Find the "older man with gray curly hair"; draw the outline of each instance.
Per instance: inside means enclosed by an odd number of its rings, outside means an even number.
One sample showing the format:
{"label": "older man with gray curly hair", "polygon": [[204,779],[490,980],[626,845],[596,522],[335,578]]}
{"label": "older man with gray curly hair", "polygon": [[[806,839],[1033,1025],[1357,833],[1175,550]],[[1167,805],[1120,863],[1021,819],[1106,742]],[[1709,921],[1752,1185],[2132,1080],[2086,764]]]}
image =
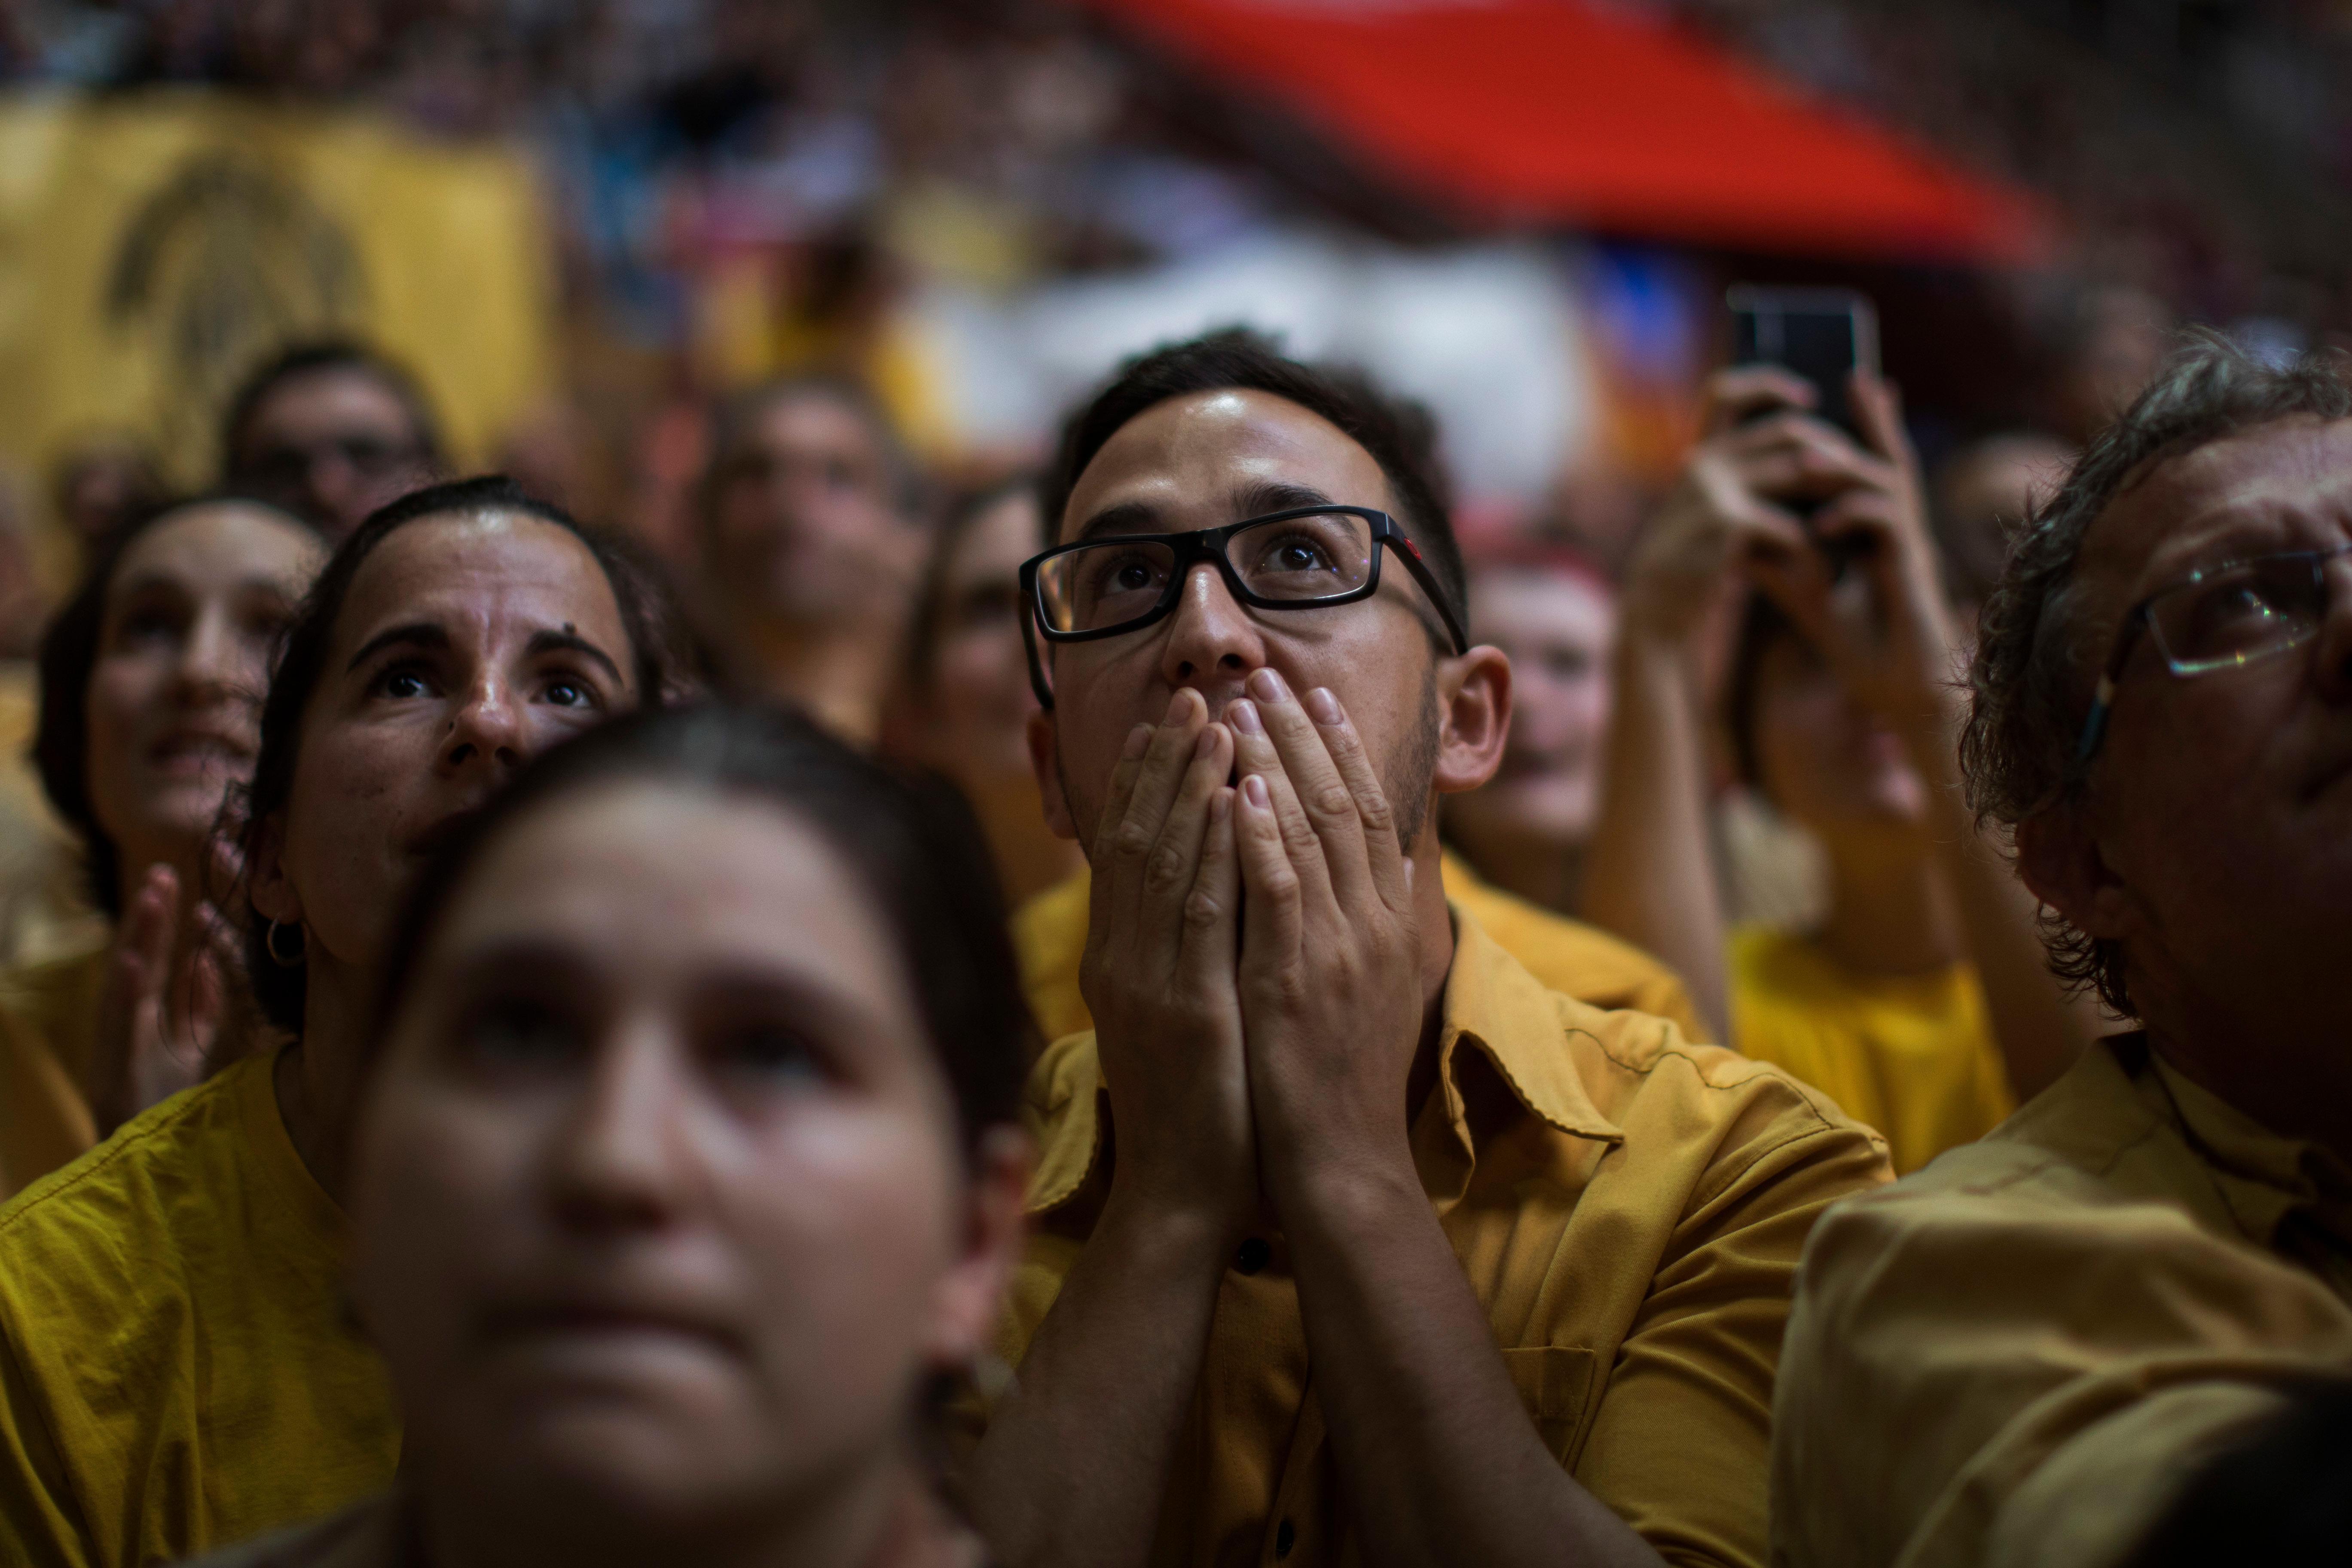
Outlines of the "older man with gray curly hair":
{"label": "older man with gray curly hair", "polygon": [[1830,1213],[1808,1244],[1776,1395],[1772,1523],[1775,1563],[1829,1568],[2023,1563],[2092,1568],[2127,1558],[2199,1462],[2273,1415],[2295,1384],[2352,1378],[2352,366],[2335,359],[2267,369],[2210,337],[2192,343],[2081,462],[2021,536],[1984,612],[1963,761],[1974,808],[2014,832],[2019,874],[2042,902],[2053,968],[2139,1026],[2095,1044],[2069,1073],[1984,1140]]}

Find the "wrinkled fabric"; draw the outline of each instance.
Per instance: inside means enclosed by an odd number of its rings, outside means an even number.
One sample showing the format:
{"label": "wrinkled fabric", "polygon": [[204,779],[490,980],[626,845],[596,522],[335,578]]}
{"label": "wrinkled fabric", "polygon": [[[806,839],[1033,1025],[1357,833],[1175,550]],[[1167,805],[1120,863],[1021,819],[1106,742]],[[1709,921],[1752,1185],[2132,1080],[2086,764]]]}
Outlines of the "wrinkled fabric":
{"label": "wrinkled fabric", "polygon": [[346,1218],[305,1169],[282,1123],[272,1085],[273,1058],[254,1058],[144,1113],[99,1147],[0,1206],[0,1561],[16,1568],[120,1568],[171,1561],[337,1510],[387,1486],[397,1462],[400,1432],[386,1373],[350,1313],[343,1289]]}
{"label": "wrinkled fabric", "polygon": [[1941,1568],[2023,1562],[2096,1568],[2124,1560],[2198,1462],[2280,1407],[2282,1388],[2352,1376],[2352,1176],[2319,1148],[2275,1136],[2157,1059],[2137,1035],[2097,1043],[2066,1076],[1984,1140],[1943,1156],[1916,1175],[1832,1211],[1808,1245],[1775,1405],[1773,1561],[1796,1568]]}
{"label": "wrinkled fabric", "polygon": [[[1768,1409],[1794,1268],[1807,1233],[1827,1205],[1888,1179],[1884,1142],[1779,1071],[1686,1038],[1673,1023],[1631,1011],[1604,1012],[1548,989],[1455,904],[1456,953],[1445,993],[1437,1087],[1416,1117],[1412,1143],[1424,1191],[1487,1316],[1527,1414],[1560,1464],[1675,1564],[1754,1564],[1764,1561]],[[1152,1560],[1156,1564],[1352,1563],[1361,1557],[1333,1471],[1286,1247],[1276,1233],[1224,1273],[1203,1368],[1177,1450]],[[1035,1226],[999,1340],[1004,1362],[1016,1366],[1084,1247],[1108,1190],[1108,1107],[1091,1032],[1050,1046],[1031,1075],[1025,1113],[1043,1156],[1029,1197]],[[976,1399],[964,1408],[963,1441],[976,1441],[986,1418]]]}
{"label": "wrinkled fabric", "polygon": [[1742,1055],[1775,1065],[1828,1095],[1843,1111],[1885,1135],[1897,1173],[1917,1171],[1938,1154],[1986,1134],[2017,1109],[1988,1020],[1982,990],[1972,965],[1958,965],[1916,976],[1883,977],[1853,974],[1801,937],[1752,925],[1733,931],[1728,950],[1733,1037]]}

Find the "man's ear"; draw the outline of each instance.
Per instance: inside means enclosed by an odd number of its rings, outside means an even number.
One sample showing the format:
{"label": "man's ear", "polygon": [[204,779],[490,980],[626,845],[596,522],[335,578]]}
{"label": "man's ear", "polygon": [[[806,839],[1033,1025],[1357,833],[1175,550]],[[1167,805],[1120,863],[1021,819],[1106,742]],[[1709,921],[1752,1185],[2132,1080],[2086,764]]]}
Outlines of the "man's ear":
{"label": "man's ear", "polygon": [[253,909],[266,919],[289,925],[299,925],[302,919],[301,900],[283,870],[283,816],[273,816],[262,824],[248,861],[248,900]]}
{"label": "man's ear", "polygon": [[2131,923],[2136,903],[2106,863],[2078,809],[2070,804],[2050,807],[2021,822],[2014,830],[2018,875],[2028,889],[2077,930],[2095,938],[2109,939],[2123,936],[2125,925]]}
{"label": "man's ear", "polygon": [[1079,836],[1064,793],[1056,755],[1055,715],[1052,710],[1033,710],[1027,720],[1025,736],[1034,773],[1042,797],[1045,824],[1056,837],[1076,842]]}
{"label": "man's ear", "polygon": [[1435,674],[1440,722],[1439,746],[1433,781],[1440,794],[1466,792],[1486,784],[1500,766],[1507,739],[1512,700],[1511,672],[1507,657],[1493,646],[1480,645],[1463,655],[1441,659]]}

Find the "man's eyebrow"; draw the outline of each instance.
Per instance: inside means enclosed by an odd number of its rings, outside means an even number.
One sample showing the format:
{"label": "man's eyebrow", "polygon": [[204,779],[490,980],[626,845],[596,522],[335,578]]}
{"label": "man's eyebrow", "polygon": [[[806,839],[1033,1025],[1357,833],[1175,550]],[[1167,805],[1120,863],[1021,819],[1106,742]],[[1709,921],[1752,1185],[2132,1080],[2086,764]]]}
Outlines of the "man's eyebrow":
{"label": "man's eyebrow", "polygon": [[1286,481],[1260,480],[1236,489],[1233,497],[1237,513],[1237,521],[1299,508],[1337,505],[1332,497],[1312,487]]}
{"label": "man's eyebrow", "polygon": [[[1302,508],[1337,505],[1330,496],[1312,487],[1291,482],[1262,480],[1241,487],[1231,495],[1237,521]],[[1128,501],[1110,506],[1088,520],[1071,539],[1071,543],[1106,534],[1153,533],[1160,521],[1158,511],[1146,502]]]}
{"label": "man's eyebrow", "polygon": [[1126,501],[1112,505],[1095,514],[1067,542],[1076,542],[1103,534],[1127,534],[1153,532],[1160,516],[1148,502]]}
{"label": "man's eyebrow", "polygon": [[567,627],[561,630],[544,629],[533,635],[526,649],[527,655],[534,657],[547,652],[570,650],[584,655],[602,666],[616,685],[625,688],[628,682],[614,660],[603,648]]}
{"label": "man's eyebrow", "polygon": [[370,639],[356,651],[347,666],[347,672],[357,668],[384,648],[397,645],[436,651],[446,650],[451,645],[449,635],[442,626],[429,622],[412,622],[391,627]]}

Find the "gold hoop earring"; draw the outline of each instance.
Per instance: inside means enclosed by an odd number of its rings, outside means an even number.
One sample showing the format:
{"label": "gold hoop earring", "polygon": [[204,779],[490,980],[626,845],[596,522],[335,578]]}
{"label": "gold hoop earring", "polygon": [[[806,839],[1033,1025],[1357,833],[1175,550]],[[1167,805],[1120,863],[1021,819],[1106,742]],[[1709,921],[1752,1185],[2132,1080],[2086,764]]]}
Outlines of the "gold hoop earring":
{"label": "gold hoop earring", "polygon": [[289,928],[272,919],[268,923],[265,934],[265,950],[271,960],[280,966],[290,969],[301,966],[306,957],[306,951],[299,950],[290,959],[279,951],[279,933],[282,929],[293,929],[299,934],[300,929],[298,924]]}

